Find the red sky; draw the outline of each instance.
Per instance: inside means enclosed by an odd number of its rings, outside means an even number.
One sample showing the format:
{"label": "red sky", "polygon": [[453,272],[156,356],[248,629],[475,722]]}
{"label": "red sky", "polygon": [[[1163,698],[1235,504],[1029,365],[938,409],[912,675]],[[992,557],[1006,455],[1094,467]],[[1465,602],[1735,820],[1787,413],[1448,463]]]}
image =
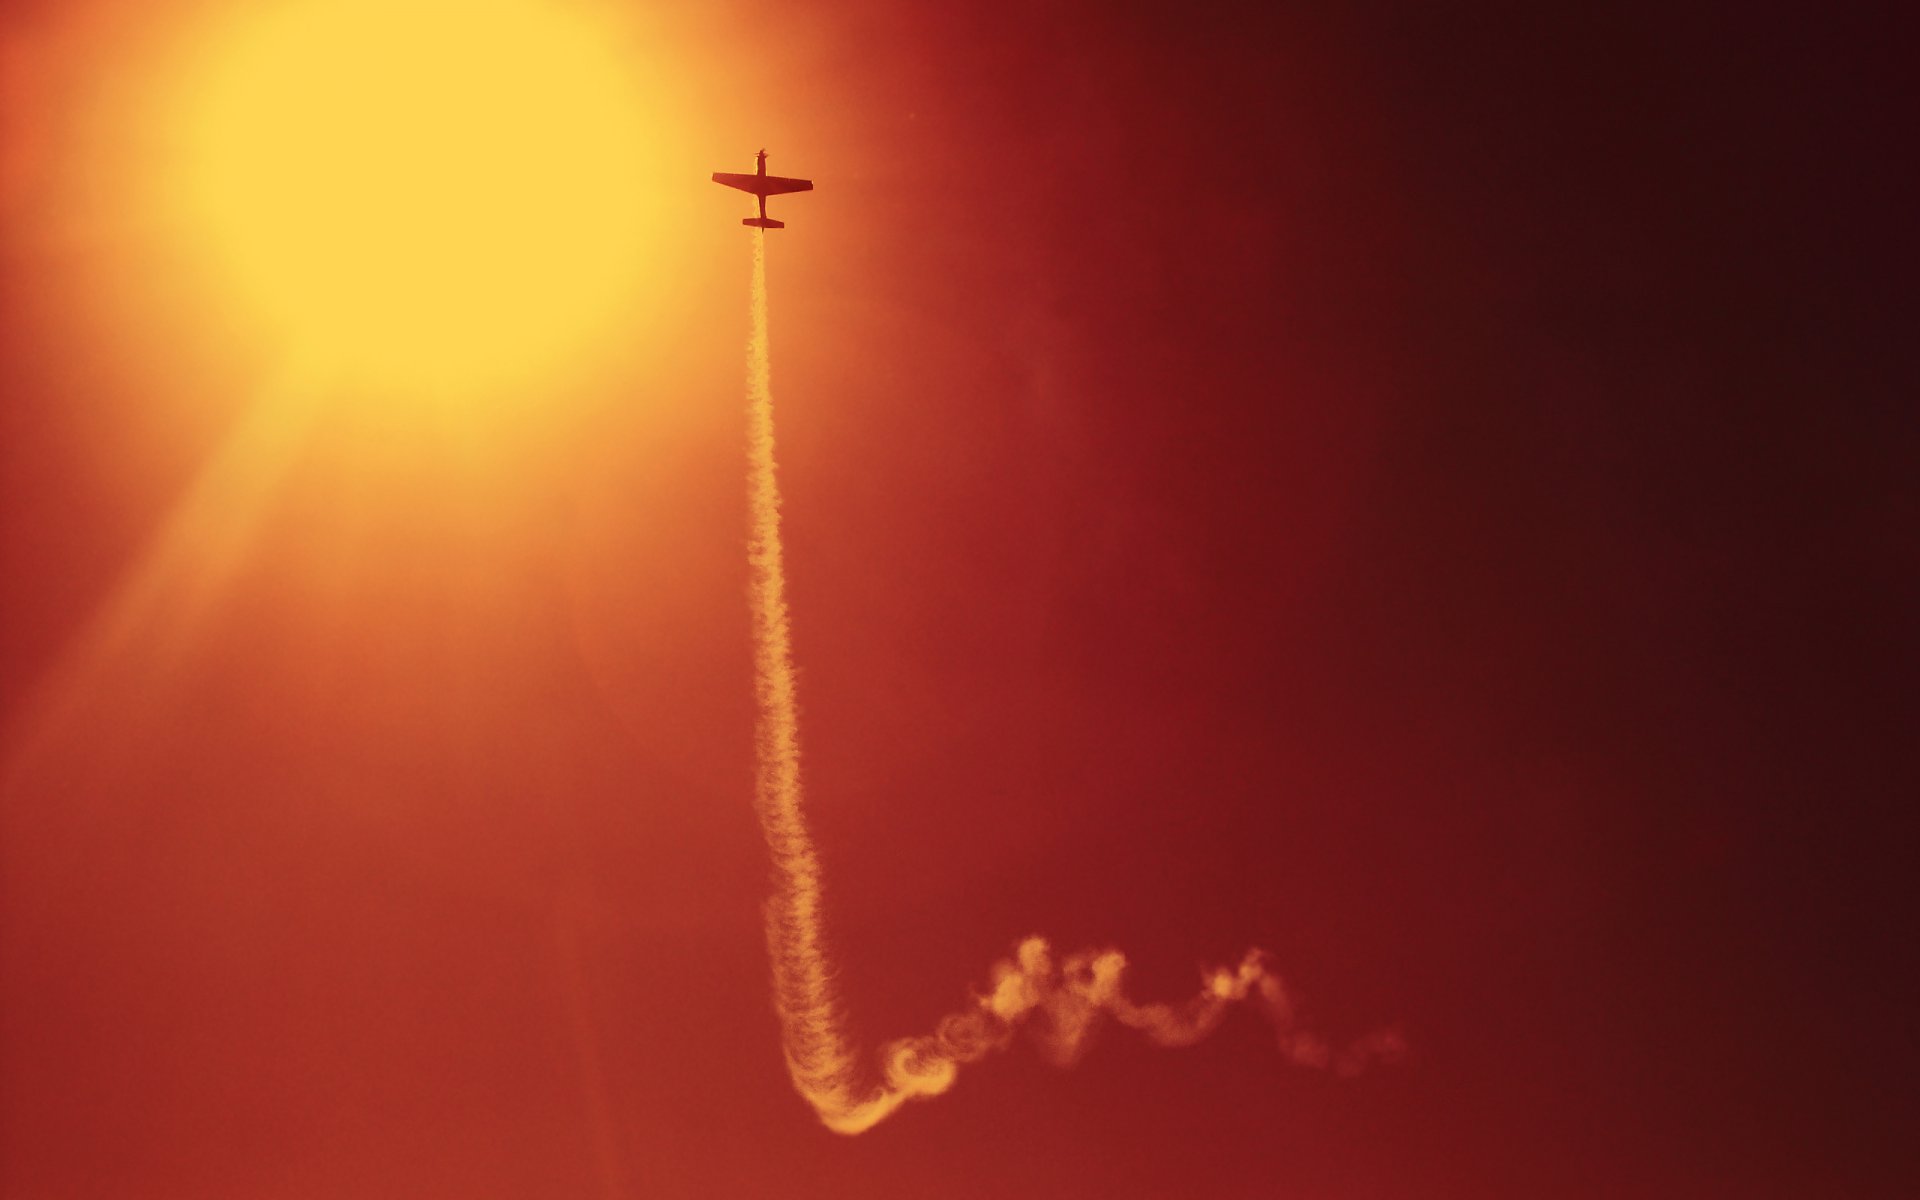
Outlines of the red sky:
{"label": "red sky", "polygon": [[[139,183],[165,151],[129,133],[169,51],[218,5],[164,12],[100,1],[10,9],[2,29],[0,651],[8,759],[0,807],[0,1191],[9,1196],[1799,1197],[1912,1195],[1911,881],[1912,448],[1890,347],[1908,336],[1887,231],[1915,200],[1895,178],[1893,40],[1837,18],[1636,4],[1582,17],[1521,6],[1319,6],[732,4],[634,9],[635,52],[657,65],[689,190],[630,339],[603,369],[461,419],[402,419],[409,398],[365,391],[327,405],[258,509],[258,534],[188,624],[141,626],[91,663],[86,632],[277,368],[270,345],[150,223]],[[706,182],[762,147],[819,191],[773,202],[791,228],[770,236],[773,367],[809,791],[843,987],[862,1045],[927,1028],[1025,934],[1126,950],[1143,998],[1190,993],[1200,968],[1268,948],[1316,1027],[1338,1038],[1398,1023],[1414,1048],[1405,1064],[1351,1081],[1286,1068],[1250,1013],[1193,1050],[1150,1050],[1116,1031],[1068,1073],[1017,1047],[857,1140],[825,1133],[785,1080],[759,920],[769,869],[753,814],[744,473],[745,201]]]}

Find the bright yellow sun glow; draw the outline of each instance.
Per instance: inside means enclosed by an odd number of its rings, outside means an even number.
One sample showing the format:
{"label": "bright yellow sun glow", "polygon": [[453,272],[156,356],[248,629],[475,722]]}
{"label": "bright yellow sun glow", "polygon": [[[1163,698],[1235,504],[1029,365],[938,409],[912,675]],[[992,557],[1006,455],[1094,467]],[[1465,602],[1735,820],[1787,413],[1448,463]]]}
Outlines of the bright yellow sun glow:
{"label": "bright yellow sun glow", "polygon": [[298,0],[266,11],[235,32],[214,58],[190,115],[191,156],[188,195],[227,271],[289,337],[303,359],[380,381],[427,388],[483,387],[519,378],[604,329],[639,272],[643,239],[660,239],[658,162],[635,89],[613,39],[579,11],[541,0]]}

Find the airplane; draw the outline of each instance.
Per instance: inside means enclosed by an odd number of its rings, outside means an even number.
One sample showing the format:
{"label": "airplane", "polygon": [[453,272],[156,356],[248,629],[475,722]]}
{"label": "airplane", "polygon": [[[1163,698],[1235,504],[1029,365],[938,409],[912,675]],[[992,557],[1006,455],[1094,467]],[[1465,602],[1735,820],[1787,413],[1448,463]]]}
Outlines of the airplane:
{"label": "airplane", "polygon": [[757,155],[757,170],[756,174],[715,173],[711,176],[714,182],[756,195],[759,203],[759,217],[742,219],[743,225],[767,229],[785,228],[785,223],[766,217],[766,198],[771,195],[813,190],[813,182],[808,180],[770,176],[766,173],[767,152],[763,149]]}

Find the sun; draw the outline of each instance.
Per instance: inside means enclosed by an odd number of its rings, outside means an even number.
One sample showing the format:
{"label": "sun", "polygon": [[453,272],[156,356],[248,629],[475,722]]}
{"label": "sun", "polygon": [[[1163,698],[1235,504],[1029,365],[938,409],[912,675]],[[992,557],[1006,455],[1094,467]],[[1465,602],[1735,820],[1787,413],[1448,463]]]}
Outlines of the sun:
{"label": "sun", "polygon": [[232,32],[211,60],[190,109],[187,196],[224,273],[288,336],[304,359],[386,382],[433,388],[484,387],[523,377],[603,329],[638,275],[646,238],[660,238],[658,165],[637,90],[614,40],[580,10],[540,0],[296,0],[266,11]]}

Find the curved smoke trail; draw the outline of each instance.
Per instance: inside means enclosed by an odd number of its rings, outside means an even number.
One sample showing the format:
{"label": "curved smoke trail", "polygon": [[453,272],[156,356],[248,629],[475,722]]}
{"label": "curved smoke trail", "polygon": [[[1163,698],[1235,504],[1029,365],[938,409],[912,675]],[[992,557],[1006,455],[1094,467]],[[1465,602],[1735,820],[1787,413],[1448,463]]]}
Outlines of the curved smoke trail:
{"label": "curved smoke trail", "polygon": [[1209,972],[1198,995],[1180,1004],[1132,1002],[1123,992],[1124,957],[1116,950],[1082,952],[1057,960],[1046,940],[1032,936],[992,969],[989,989],[939,1021],[932,1034],[888,1042],[869,1067],[851,1048],[825,949],[821,869],[803,813],[796,683],[785,589],[770,377],[764,231],[753,237],[752,330],[749,349],[750,577],[757,707],[756,807],[773,862],[775,889],[765,912],[776,1003],[788,1068],[795,1086],[829,1128],[848,1135],[866,1131],[912,1099],[940,1094],[953,1084],[960,1066],[1009,1045],[1017,1028],[1026,1027],[1052,1061],[1068,1066],[1083,1053],[1096,1026],[1108,1018],[1164,1046],[1188,1046],[1209,1035],[1235,1003],[1253,1003],[1276,1026],[1281,1052],[1295,1063],[1351,1074],[1403,1052],[1396,1032],[1374,1033],[1337,1052],[1318,1036],[1296,1030],[1289,994],[1261,951],[1251,951],[1238,966]]}

